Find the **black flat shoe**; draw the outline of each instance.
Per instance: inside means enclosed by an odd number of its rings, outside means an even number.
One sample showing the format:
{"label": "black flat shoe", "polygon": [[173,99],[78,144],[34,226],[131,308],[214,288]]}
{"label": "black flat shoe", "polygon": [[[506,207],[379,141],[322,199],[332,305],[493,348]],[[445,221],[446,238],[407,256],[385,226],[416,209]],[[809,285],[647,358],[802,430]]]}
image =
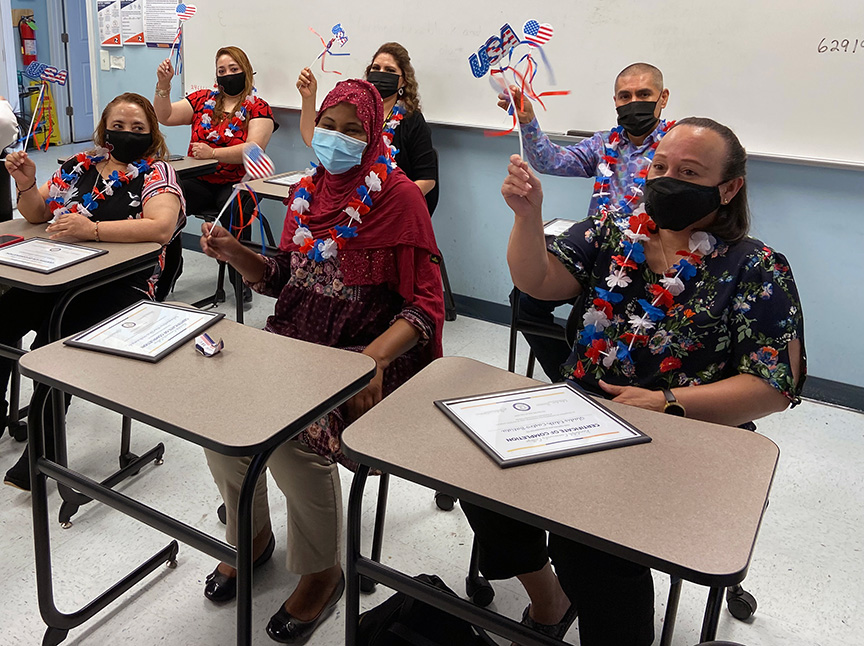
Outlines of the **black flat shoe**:
{"label": "black flat shoe", "polygon": [[520,623],[525,626],[530,628],[535,631],[553,638],[561,640],[565,637],[570,627],[577,617],[576,605],[572,603],[559,623],[550,625],[546,624],[540,624],[530,617],[530,605],[525,607]]}
{"label": "black flat shoe", "polygon": [[28,492],[31,490],[30,474],[29,469],[29,447],[25,447],[24,451],[13,467],[8,470],[4,478],[4,484],[6,484]]}
{"label": "black flat shoe", "polygon": [[[236,576],[231,577],[219,572],[218,567],[206,577],[204,592],[205,597],[214,602],[224,602],[234,599],[236,595]],[[275,546],[275,536],[271,533],[270,539],[264,551],[253,563],[253,568],[257,568],[271,559]]]}
{"label": "black flat shoe", "polygon": [[266,629],[268,635],[275,641],[286,644],[305,644],[317,628],[334,610],[345,589],[345,580],[343,572],[339,583],[325,606],[315,619],[308,621],[301,621],[293,617],[290,613],[286,611],[283,604],[277,612],[271,618]]}

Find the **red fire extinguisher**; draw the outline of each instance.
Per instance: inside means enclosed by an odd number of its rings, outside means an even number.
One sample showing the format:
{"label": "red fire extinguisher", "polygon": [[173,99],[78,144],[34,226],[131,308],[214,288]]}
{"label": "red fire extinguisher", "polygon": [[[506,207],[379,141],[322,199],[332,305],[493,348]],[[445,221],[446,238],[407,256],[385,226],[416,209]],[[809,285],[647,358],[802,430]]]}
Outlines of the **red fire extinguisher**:
{"label": "red fire extinguisher", "polygon": [[19,21],[18,26],[19,36],[21,43],[21,51],[24,66],[28,66],[32,63],[37,61],[37,45],[35,31],[37,29],[35,21],[32,16],[24,16]]}

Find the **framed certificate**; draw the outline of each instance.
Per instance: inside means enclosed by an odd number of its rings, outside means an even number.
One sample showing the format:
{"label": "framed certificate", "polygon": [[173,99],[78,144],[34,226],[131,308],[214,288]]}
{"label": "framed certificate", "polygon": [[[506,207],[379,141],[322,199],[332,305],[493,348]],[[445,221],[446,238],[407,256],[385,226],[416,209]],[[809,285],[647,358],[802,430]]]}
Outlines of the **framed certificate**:
{"label": "framed certificate", "polygon": [[47,274],[96,257],[108,253],[106,249],[98,249],[75,244],[54,241],[43,238],[35,237],[4,247],[0,249],[0,263],[42,273]]}
{"label": "framed certificate", "polygon": [[564,383],[533,388],[464,398],[435,401],[436,406],[449,417],[501,467],[508,467],[566,456],[649,442],[650,438],[615,414],[568,384]]}
{"label": "framed certificate", "polygon": [[557,218],[544,223],[544,235],[550,237],[556,237],[561,234],[567,232],[573,225],[577,223],[575,220]]}
{"label": "framed certificate", "polygon": [[224,314],[142,300],[129,308],[75,336],[63,341],[66,345],[139,359],[155,363],[187,341],[193,338],[222,318]]}

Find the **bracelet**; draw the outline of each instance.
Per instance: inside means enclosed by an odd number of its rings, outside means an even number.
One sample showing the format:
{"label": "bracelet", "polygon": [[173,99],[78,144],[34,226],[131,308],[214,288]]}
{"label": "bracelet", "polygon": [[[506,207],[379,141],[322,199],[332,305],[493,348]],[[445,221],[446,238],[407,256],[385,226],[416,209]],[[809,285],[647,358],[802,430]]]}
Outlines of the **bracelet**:
{"label": "bracelet", "polygon": [[101,242],[99,235],[98,229],[99,225],[99,221],[95,221],[95,229],[94,234],[96,243],[97,242]]}
{"label": "bracelet", "polygon": [[33,184],[32,184],[27,188],[22,190],[16,185],[17,195],[17,199],[20,199],[20,196],[24,193],[30,190],[35,187],[37,182],[34,180]]}
{"label": "bracelet", "polygon": [[155,95],[164,98],[169,98],[170,96],[170,85],[168,91],[160,89],[157,84],[155,90]]}

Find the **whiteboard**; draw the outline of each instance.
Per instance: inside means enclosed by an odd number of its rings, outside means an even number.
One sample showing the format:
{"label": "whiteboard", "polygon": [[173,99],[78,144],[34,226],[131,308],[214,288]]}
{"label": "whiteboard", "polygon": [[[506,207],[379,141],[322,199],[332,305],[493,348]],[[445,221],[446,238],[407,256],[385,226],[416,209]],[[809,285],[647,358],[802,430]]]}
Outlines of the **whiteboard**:
{"label": "whiteboard", "polygon": [[595,131],[614,126],[613,81],[620,69],[633,62],[646,61],[662,69],[671,95],[664,117],[709,116],[731,127],[751,154],[864,164],[864,130],[858,121],[864,102],[864,1],[816,2],[812,0],[591,0],[584,2],[553,0],[530,9],[525,1],[469,2],[462,0],[405,1],[381,4],[284,0],[201,0],[197,15],[184,27],[185,89],[213,86],[215,51],[222,45],[238,45],[250,55],[260,95],[273,106],[299,108],[300,100],[294,84],[300,69],[310,65],[323,48],[310,27],[329,39],[331,26],[341,23],[349,40],[344,48],[351,56],[326,59],[326,68],[340,70],[344,75],[315,73],[319,79],[319,102],[339,79],[361,76],[378,45],[392,39],[407,47],[417,72],[424,114],[430,122],[494,129],[508,129],[511,119],[496,106],[495,93],[487,78],[474,78],[468,60],[507,22],[519,36],[526,19],[552,24],[556,33],[544,48],[558,81],[553,87],[542,72],[535,87],[541,90],[571,90],[569,96],[549,98],[547,112],[538,111],[542,128],[552,134],[573,129]]}

